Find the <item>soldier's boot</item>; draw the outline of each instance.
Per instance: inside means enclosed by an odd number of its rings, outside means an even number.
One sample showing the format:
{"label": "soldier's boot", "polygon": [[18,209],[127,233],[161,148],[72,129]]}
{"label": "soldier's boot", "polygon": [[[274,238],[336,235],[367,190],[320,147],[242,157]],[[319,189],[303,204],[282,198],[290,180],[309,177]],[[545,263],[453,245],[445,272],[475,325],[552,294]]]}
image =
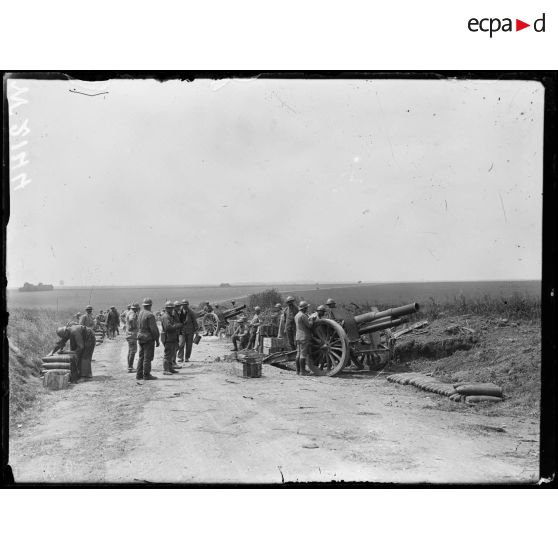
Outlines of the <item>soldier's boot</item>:
{"label": "soldier's boot", "polygon": [[300,360],[300,374],[303,375],[309,375],[310,373],[306,368],[306,359],[302,358]]}

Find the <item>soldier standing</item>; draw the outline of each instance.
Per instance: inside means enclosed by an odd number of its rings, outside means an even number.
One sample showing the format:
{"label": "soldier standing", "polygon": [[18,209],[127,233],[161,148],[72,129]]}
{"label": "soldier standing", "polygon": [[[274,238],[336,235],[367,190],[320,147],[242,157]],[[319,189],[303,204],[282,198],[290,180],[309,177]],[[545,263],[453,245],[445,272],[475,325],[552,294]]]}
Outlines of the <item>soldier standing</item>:
{"label": "soldier standing", "polygon": [[138,319],[139,305],[138,303],[133,303],[126,314],[126,337],[129,347],[127,361],[128,359],[128,373],[134,373],[134,360],[137,350]]}
{"label": "soldier standing", "polygon": [[249,326],[250,336],[248,344],[248,349],[254,349],[257,334],[261,324],[261,319],[260,317],[261,309],[258,305],[254,309],[254,315],[251,321]]}
{"label": "soldier standing", "polygon": [[180,320],[181,304],[177,299],[174,303],[173,315],[174,317],[175,323],[179,326],[176,332],[176,340],[174,349],[173,354],[173,368],[181,368],[182,366],[177,363],[177,354],[179,345],[179,341],[180,333],[182,330],[182,324]]}
{"label": "soldier standing", "polygon": [[179,344],[177,353],[178,363],[189,362],[193,346],[193,340],[195,333],[199,330],[196,313],[189,307],[189,301],[183,299],[181,303],[180,321],[181,323],[181,332],[179,338]]}
{"label": "soldier standing", "polygon": [[312,338],[312,323],[307,314],[308,310],[308,303],[302,300],[299,304],[299,312],[295,315],[296,331],[296,341],[297,349],[296,364],[297,374],[306,375],[310,373],[306,370],[306,360],[308,359],[310,342]]}
{"label": "soldier standing", "polygon": [[296,347],[295,342],[295,331],[296,333],[295,317],[297,310],[294,298],[290,296],[286,298],[287,306],[283,311],[280,329],[278,337],[282,338],[283,330],[286,335],[289,346],[293,351]]}
{"label": "soldier standing", "polygon": [[49,355],[52,355],[62,350],[68,341],[70,341],[70,350],[75,352],[75,361],[71,373],[70,381],[77,384],[78,378],[88,379],[92,377],[91,361],[96,342],[94,331],[90,328],[80,325],[70,325],[72,326],[61,327],[57,329],[57,334],[61,339],[56,345]]}
{"label": "soldier standing", "polygon": [[151,374],[151,363],[154,357],[154,352],[155,346],[159,347],[159,330],[156,322],[155,317],[151,311],[152,305],[152,300],[147,298],[142,302],[143,309],[139,312],[138,319],[138,333],[139,353],[138,362],[136,370],[136,379],[155,380],[158,378]]}
{"label": "soldier standing", "polygon": [[111,306],[109,312],[107,316],[107,320],[108,338],[110,339],[114,339],[118,330],[118,326],[119,316],[118,312],[116,310],[115,306]]}
{"label": "soldier standing", "polygon": [[165,311],[161,318],[162,332],[162,338],[164,345],[164,362],[163,360],[164,375],[171,375],[177,372],[174,368],[173,361],[176,354],[176,347],[178,343],[178,333],[181,327],[181,324],[175,320],[174,309],[174,303],[169,300],[165,305]]}
{"label": "soldier standing", "polygon": [[87,305],[85,309],[86,313],[82,315],[79,321],[79,325],[82,325],[88,327],[92,329],[95,329],[96,325],[96,321],[92,314],[93,309],[91,305]]}
{"label": "soldier standing", "polygon": [[127,330],[127,316],[128,314],[131,310],[131,304],[127,304],[127,309],[122,312],[120,316],[121,320],[123,324],[123,333],[125,334]]}
{"label": "soldier standing", "polygon": [[336,303],[334,299],[330,298],[326,301],[326,307],[325,317],[329,319],[336,320],[334,310],[336,307]]}

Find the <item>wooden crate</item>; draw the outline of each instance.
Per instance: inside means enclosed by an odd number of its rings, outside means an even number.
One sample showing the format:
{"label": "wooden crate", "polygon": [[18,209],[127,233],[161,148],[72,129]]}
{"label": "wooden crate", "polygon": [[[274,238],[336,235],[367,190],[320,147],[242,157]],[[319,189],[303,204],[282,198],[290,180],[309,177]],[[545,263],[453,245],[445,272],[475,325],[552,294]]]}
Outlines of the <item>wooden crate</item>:
{"label": "wooden crate", "polygon": [[264,337],[263,342],[263,349],[275,349],[271,352],[277,352],[283,350],[287,348],[287,340],[283,338],[271,337]]}
{"label": "wooden crate", "polygon": [[262,367],[263,355],[252,350],[245,350],[237,352],[237,360],[234,364],[235,375],[246,378],[257,378],[262,376]]}
{"label": "wooden crate", "polygon": [[249,363],[245,362],[243,363],[238,361],[234,363],[234,370],[235,374],[239,377],[248,378],[258,378],[262,376],[262,363]]}

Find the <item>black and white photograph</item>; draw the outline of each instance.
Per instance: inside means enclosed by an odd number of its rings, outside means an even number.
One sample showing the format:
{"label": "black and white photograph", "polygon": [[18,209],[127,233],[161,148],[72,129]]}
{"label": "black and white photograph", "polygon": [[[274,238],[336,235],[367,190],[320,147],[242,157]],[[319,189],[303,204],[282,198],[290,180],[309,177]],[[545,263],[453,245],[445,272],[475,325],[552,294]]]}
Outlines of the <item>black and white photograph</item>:
{"label": "black and white photograph", "polygon": [[536,485],[541,475],[541,308],[545,85],[534,76],[433,75],[426,73],[242,73],[159,76],[132,72],[96,74],[34,72],[5,74],[5,203],[9,203],[5,248],[9,398],[9,466],[15,485],[134,484],[233,486],[334,483],[376,483],[380,485]]}

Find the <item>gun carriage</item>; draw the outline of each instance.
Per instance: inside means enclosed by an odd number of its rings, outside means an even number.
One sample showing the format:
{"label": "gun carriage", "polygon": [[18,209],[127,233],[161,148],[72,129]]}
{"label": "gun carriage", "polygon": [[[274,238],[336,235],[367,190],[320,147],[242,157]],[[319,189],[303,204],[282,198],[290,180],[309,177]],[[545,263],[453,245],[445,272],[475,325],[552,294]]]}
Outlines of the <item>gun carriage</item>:
{"label": "gun carriage", "polygon": [[[383,311],[374,310],[370,312],[354,316],[345,316],[341,319],[334,319],[324,318],[316,320],[313,325],[313,335],[310,344],[308,366],[315,375],[322,375],[333,376],[339,373],[352,362],[357,368],[362,370],[366,367],[370,370],[374,370],[387,363],[391,359],[395,342],[390,330],[408,321],[408,316],[418,311],[420,306],[417,302],[407,305]],[[263,361],[272,364],[290,360],[294,355],[296,351],[282,352],[270,355]]]}
{"label": "gun carriage", "polygon": [[241,314],[246,307],[246,304],[222,311],[217,310],[213,310],[209,312],[205,311],[206,310],[197,313],[198,319],[198,324],[201,330],[203,330],[205,335],[218,335],[219,331],[227,326],[228,320],[232,319]]}

